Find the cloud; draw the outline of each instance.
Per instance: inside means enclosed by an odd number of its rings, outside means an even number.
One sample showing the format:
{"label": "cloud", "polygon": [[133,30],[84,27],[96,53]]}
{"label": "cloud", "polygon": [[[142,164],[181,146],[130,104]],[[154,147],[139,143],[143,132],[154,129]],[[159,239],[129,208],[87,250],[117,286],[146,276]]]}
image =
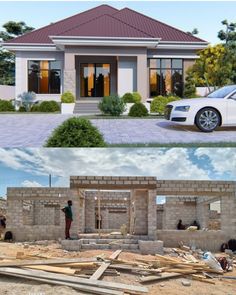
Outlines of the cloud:
{"label": "cloud", "polygon": [[215,173],[221,175],[225,173],[226,173],[230,174],[232,178],[236,178],[236,149],[234,148],[217,148],[211,149],[199,148],[195,151],[195,155],[200,159],[204,159],[204,158],[209,161]]}
{"label": "cloud", "polygon": [[42,187],[44,186],[39,183],[35,181],[25,180],[20,184],[24,187]]}
{"label": "cloud", "polygon": [[209,179],[209,171],[193,162],[189,150],[184,148],[171,148],[167,149],[163,148],[126,148],[111,148],[101,149],[97,148],[91,149],[48,149],[43,148],[39,149],[16,149],[6,150],[0,149],[0,153],[7,155],[7,161],[2,161],[3,164],[16,170],[20,170],[35,175],[46,175],[51,174],[58,177],[57,184],[63,186],[68,184],[68,179],[70,175],[118,175],[122,176],[129,175],[138,175],[155,176],[159,179]]}

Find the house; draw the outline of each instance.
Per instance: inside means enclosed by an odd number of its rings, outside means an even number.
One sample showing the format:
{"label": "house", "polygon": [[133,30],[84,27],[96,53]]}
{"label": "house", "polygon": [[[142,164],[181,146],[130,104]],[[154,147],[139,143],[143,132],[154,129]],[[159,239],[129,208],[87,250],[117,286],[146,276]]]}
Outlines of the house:
{"label": "house", "polygon": [[148,98],[171,93],[182,96],[186,71],[193,63],[197,56],[198,50],[204,49],[208,43],[201,39],[130,9],[126,8],[119,10],[107,5],[101,5],[94,8],[36,30],[4,43],[4,48],[16,53],[16,96],[25,91],[35,91],[39,100],[59,100],[62,92],[71,91],[76,97],[77,101],[95,101],[99,98],[115,93],[121,95],[127,92],[139,91],[144,102]]}

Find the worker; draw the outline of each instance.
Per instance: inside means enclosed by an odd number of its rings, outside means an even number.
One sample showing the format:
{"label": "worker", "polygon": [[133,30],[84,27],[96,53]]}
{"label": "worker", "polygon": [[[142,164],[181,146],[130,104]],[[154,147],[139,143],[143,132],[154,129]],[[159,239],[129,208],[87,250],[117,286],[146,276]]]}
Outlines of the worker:
{"label": "worker", "polygon": [[182,220],[180,219],[177,225],[177,229],[180,230],[184,230],[185,229],[185,225],[182,224]]}
{"label": "worker", "polygon": [[73,219],[72,206],[72,201],[70,200],[69,199],[67,203],[68,205],[62,209],[60,209],[64,212],[65,216],[65,238],[67,239],[71,239],[70,234],[71,222],[72,224]]}

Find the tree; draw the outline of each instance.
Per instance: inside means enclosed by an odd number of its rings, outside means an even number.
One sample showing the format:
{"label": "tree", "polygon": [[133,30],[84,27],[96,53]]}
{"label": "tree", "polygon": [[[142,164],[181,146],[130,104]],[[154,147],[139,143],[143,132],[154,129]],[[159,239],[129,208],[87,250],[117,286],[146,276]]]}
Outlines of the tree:
{"label": "tree", "polygon": [[196,97],[196,89],[194,75],[193,69],[192,67],[188,69],[186,75],[187,73],[187,75],[184,88],[184,97],[189,98]]}
{"label": "tree", "polygon": [[[14,85],[15,80],[14,76],[15,66],[15,58],[14,54],[8,51],[7,51],[0,47],[0,84],[7,85]],[[2,26],[6,30],[4,31],[0,31],[0,37],[3,41],[7,41],[11,39],[31,31],[35,28],[27,26],[24,22],[19,22],[9,21]]]}
{"label": "tree", "polygon": [[222,41],[224,41],[223,45],[224,45],[226,49],[226,53],[225,60],[226,60],[232,64],[232,68],[230,76],[231,81],[234,83],[236,83],[236,23],[231,22],[230,24],[227,20],[225,20],[221,23],[225,26],[225,30],[220,30],[218,33],[218,38]]}
{"label": "tree", "polygon": [[196,85],[200,86],[204,86],[211,87],[209,86],[219,87],[231,83],[232,62],[228,57],[228,50],[223,44],[219,44],[214,46],[210,46],[203,50],[199,54],[199,58],[192,67],[193,75]]}
{"label": "tree", "polygon": [[232,42],[236,42],[236,23],[230,23],[226,20],[223,20],[221,23],[226,27],[225,30],[220,30],[218,33],[218,38],[223,41],[225,41],[225,44],[228,44]]}
{"label": "tree", "polygon": [[192,35],[198,35],[199,33],[198,29],[196,28],[194,28],[191,32],[187,32],[187,34],[194,36]]}

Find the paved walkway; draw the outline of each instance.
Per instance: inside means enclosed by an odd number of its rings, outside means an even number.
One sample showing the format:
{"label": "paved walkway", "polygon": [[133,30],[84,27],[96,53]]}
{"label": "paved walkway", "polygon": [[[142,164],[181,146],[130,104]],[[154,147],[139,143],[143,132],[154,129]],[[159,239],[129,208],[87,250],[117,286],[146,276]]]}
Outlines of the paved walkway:
{"label": "paved walkway", "polygon": [[[90,121],[102,132],[107,143],[112,144],[123,144],[128,143],[132,144],[137,143],[185,143],[203,143],[236,142],[236,127],[219,128],[218,130],[212,133],[204,133],[199,131],[193,127],[187,127],[175,125],[167,121],[160,119],[98,119]],[[23,114],[11,115],[0,115],[0,147],[39,147],[43,146],[46,140],[54,129],[71,115],[49,114],[33,114],[27,115]]]}

